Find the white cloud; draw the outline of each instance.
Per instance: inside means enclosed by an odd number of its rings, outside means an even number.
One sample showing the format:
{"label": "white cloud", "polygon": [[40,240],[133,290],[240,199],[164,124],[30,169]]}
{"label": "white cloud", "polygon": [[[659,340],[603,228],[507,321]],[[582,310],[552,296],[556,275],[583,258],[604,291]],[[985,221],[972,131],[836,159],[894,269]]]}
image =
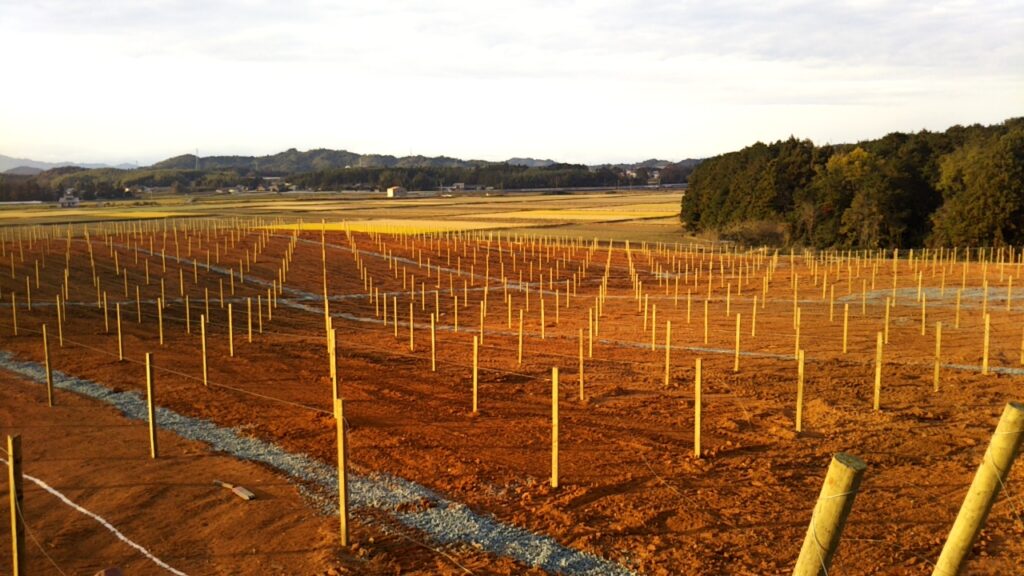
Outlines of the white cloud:
{"label": "white cloud", "polygon": [[997,122],[1024,110],[1024,40],[1024,8],[1014,2],[778,2],[774,3],[653,1],[529,2],[401,1],[341,4],[315,0],[202,2],[54,0],[28,3],[0,2],[0,49],[5,55],[5,89],[0,92],[0,152],[46,159],[151,161],[199,147],[201,153],[271,153],[290,147],[346,148],[360,152],[441,154],[496,159],[525,154],[588,162],[707,155],[793,134],[818,140],[847,141],[880,135],[893,130],[942,129],[954,123]]}

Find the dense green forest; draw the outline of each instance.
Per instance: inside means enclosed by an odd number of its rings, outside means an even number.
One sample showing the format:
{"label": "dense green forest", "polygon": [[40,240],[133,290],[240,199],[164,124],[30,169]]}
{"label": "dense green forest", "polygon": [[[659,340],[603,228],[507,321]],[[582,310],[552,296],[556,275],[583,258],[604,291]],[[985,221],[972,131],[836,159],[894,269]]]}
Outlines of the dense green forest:
{"label": "dense green forest", "polygon": [[689,189],[682,201],[681,219],[692,232],[708,232],[747,243],[769,242],[816,247],[905,248],[929,245],[999,245],[1024,243],[1024,118],[1015,118],[993,126],[953,126],[944,132],[892,133],[879,139],[850,144],[817,146],[810,141],[793,138],[768,144],[761,143],[705,160],[690,174]]}

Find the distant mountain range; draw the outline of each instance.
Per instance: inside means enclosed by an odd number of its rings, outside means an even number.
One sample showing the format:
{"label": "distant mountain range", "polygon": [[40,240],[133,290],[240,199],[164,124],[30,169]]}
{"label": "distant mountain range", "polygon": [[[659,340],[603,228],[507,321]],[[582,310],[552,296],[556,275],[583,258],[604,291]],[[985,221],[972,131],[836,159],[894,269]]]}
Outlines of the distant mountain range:
{"label": "distant mountain range", "polygon": [[115,166],[111,166],[107,164],[93,163],[57,162],[45,162],[22,158],[15,158],[0,154],[0,173],[23,175],[34,175],[50,169],[67,166],[78,166],[84,168],[107,168],[112,167],[122,169],[132,169],[137,166],[130,164],[122,164]]}
{"label": "distant mountain range", "polygon": [[[153,164],[147,169],[208,170],[232,170],[248,172],[290,174],[349,168],[473,168],[502,163],[482,160],[465,160],[443,156],[429,157],[419,155],[399,157],[388,155],[355,153],[343,150],[316,149],[305,151],[299,151],[293,148],[273,155],[257,156],[242,156],[238,155],[198,157],[192,154],[176,156]],[[128,164],[116,165],[62,162],[43,162],[0,155],[0,173],[33,176],[47,170],[67,166],[78,166],[84,168],[113,168],[129,170],[139,167]],[[604,164],[600,165],[634,171],[639,168],[653,168],[662,169],[675,163],[665,160],[651,159],[636,163]],[[558,164],[555,160],[514,157],[504,163],[532,168],[542,168]],[[677,164],[686,165],[699,162],[695,160],[685,160]]]}

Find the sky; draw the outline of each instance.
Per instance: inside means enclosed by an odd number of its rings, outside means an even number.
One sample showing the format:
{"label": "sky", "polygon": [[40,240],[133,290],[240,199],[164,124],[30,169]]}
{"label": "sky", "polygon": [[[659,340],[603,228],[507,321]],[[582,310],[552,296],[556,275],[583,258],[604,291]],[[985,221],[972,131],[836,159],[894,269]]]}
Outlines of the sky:
{"label": "sky", "polygon": [[565,0],[524,1],[390,0],[328,2],[319,0],[0,0],[0,42],[4,79],[0,92],[0,154],[50,161],[151,163],[174,155],[272,154],[287,149],[332,148],[362,153],[439,155],[496,160],[522,156],[588,163],[705,157],[793,135],[820,143],[854,142],[895,131],[942,130],[954,124],[991,124],[1024,114],[1024,1],[800,2]]}

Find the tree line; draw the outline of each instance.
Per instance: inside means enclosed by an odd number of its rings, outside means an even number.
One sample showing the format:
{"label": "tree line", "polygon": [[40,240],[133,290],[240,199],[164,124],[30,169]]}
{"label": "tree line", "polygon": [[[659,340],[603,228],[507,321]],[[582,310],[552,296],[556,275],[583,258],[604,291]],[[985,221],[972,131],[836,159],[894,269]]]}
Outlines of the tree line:
{"label": "tree line", "polygon": [[999,245],[1024,243],[1024,118],[1015,118],[993,126],[954,126],[943,132],[891,133],[882,138],[851,144],[815,146],[810,140],[789,139],[768,144],[758,142],[739,151],[707,159],[693,171],[681,207],[681,219],[692,232],[708,232],[745,242],[768,242],[815,247],[876,248],[906,248],[930,245]]}
{"label": "tree line", "polygon": [[[532,188],[570,188],[645,185],[654,174],[653,169],[641,167],[630,173],[617,166],[604,166],[593,169],[581,164],[554,164],[542,167],[531,167],[501,163],[490,163],[482,166],[359,167],[333,168],[302,172],[213,168],[200,170],[180,168],[145,168],[125,170],[111,168],[89,169],[66,167],[50,170],[35,176],[0,175],[0,201],[25,200],[54,201],[64,189],[74,188],[83,199],[130,197],[132,187],[165,187],[183,193],[209,191],[241,185],[251,189],[257,188],[263,176],[279,176],[301,189],[329,191],[336,190],[382,190],[391,186],[401,186],[413,190],[436,190],[460,182],[472,187],[492,188],[496,190]],[[686,161],[661,169],[660,182],[664,184],[684,183],[693,168],[692,161]]]}

